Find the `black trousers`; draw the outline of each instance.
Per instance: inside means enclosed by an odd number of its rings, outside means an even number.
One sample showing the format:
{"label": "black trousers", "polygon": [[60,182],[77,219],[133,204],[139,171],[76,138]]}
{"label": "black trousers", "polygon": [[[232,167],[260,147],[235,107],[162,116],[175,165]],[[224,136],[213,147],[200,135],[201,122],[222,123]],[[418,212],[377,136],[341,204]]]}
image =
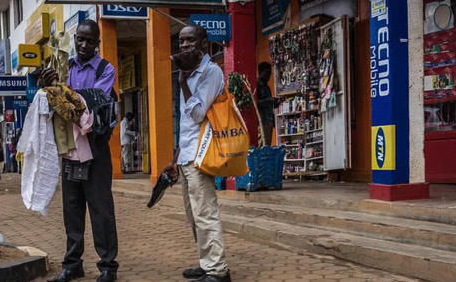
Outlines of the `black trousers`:
{"label": "black trousers", "polygon": [[108,143],[98,153],[91,166],[88,181],[77,182],[66,180],[66,173],[62,173],[63,213],[65,226],[67,237],[67,249],[63,263],[63,268],[70,269],[74,269],[82,266],[82,257],[84,250],[84,240],[86,209],[87,204],[91,220],[95,249],[101,260],[97,263],[99,271],[107,271],[116,272],[119,264],[115,261],[118,251],[118,246],[116,226],[114,210],[114,203],[111,189],[112,179],[112,166],[110,153]]}

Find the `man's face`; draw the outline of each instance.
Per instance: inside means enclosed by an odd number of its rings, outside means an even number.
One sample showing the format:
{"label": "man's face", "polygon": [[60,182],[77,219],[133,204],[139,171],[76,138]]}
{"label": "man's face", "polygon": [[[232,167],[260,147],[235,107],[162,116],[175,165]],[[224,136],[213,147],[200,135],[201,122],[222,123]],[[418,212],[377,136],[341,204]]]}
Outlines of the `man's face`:
{"label": "man's face", "polygon": [[95,50],[99,45],[99,38],[97,38],[96,33],[90,26],[84,25],[78,26],[77,32],[75,36],[75,43],[77,54],[81,61],[85,62],[91,59],[95,54]]}
{"label": "man's face", "polygon": [[269,82],[269,80],[271,76],[271,68],[265,68],[265,70],[264,68],[260,74],[261,81],[262,80],[267,82],[268,80]]}
{"label": "man's face", "polygon": [[179,35],[179,44],[180,50],[183,52],[194,51],[201,51],[205,52],[205,51],[207,47],[207,40],[202,38],[199,34],[194,27],[184,27],[181,31]]}

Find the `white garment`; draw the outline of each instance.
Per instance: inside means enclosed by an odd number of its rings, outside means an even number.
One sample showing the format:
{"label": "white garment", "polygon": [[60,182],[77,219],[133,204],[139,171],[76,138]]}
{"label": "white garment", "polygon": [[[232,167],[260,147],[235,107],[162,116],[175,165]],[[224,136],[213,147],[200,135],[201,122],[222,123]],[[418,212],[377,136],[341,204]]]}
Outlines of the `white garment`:
{"label": "white garment", "polygon": [[60,171],[59,158],[56,143],[54,137],[53,122],[45,92],[40,89],[35,96],[26,116],[21,136],[17,146],[17,151],[24,152],[24,157],[21,186],[23,202],[27,208],[45,215],[47,214],[47,208],[54,194],[59,181],[59,175]]}
{"label": "white garment", "polygon": [[128,121],[126,117],[124,117],[121,122],[120,125],[120,130],[121,146],[128,145],[132,143],[136,134],[135,132],[128,129]]}

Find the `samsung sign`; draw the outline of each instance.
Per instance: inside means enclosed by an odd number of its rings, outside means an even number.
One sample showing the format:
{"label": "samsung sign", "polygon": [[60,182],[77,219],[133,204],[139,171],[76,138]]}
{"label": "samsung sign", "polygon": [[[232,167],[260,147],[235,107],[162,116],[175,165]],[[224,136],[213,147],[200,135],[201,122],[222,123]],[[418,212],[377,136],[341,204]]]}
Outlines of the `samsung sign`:
{"label": "samsung sign", "polygon": [[148,19],[149,16],[147,7],[130,6],[126,6],[118,4],[109,4],[107,5],[103,5],[101,11],[101,17],[104,18],[112,18],[133,19]]}
{"label": "samsung sign", "polygon": [[25,76],[0,76],[0,96],[11,96],[26,95],[27,83],[27,77]]}
{"label": "samsung sign", "polygon": [[230,16],[227,14],[192,14],[190,17],[190,23],[193,24],[198,25],[206,29],[208,36],[208,41],[231,41],[231,25]]}

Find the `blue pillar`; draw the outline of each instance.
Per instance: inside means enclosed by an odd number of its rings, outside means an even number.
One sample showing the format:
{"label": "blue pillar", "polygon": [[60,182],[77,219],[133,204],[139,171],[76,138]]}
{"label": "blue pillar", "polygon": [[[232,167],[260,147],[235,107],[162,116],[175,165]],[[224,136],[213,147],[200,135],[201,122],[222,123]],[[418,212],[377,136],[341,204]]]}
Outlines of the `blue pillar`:
{"label": "blue pillar", "polygon": [[408,41],[408,9],[406,0],[370,0],[370,52],[371,84],[372,124],[372,168],[373,182],[370,186],[371,198],[385,200],[402,200],[428,197],[428,186],[421,184],[410,184],[409,177],[410,173],[409,118],[409,70]]}

